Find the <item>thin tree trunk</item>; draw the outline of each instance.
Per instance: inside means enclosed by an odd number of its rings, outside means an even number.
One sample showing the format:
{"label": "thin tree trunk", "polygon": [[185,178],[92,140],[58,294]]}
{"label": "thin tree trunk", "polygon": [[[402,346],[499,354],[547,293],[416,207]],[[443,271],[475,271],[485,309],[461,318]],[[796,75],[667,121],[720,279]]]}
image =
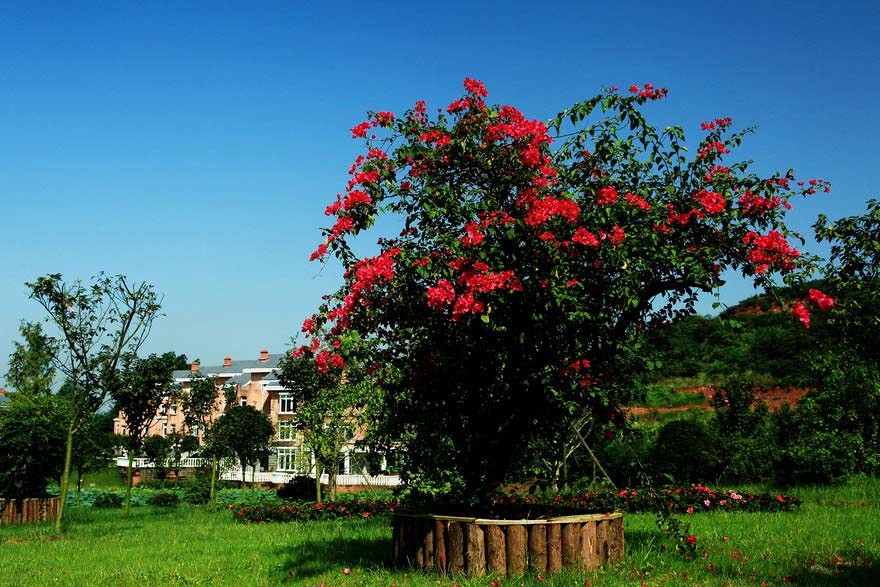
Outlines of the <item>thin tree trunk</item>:
{"label": "thin tree trunk", "polygon": [[241,461],[241,483],[240,485],[242,501],[247,501],[245,492],[246,488],[246,475],[245,468],[246,466],[244,461]]}
{"label": "thin tree trunk", "polygon": [[130,510],[130,500],[133,481],[132,472],[133,474],[133,451],[129,449],[128,454],[127,479],[125,503],[125,516],[128,517]]}
{"label": "thin tree trunk", "polygon": [[322,498],[321,491],[321,478],[320,480],[321,475],[320,470],[321,468],[319,462],[316,457],[315,462],[315,468],[316,490],[316,501],[320,503]]}
{"label": "thin tree trunk", "polygon": [[72,450],[74,431],[74,425],[72,422],[68,428],[66,441],[65,458],[64,466],[60,483],[60,490],[58,510],[55,526],[55,534],[61,534],[63,514],[65,509],[65,504],[68,492],[72,454]]}
{"label": "thin tree trunk", "polygon": [[215,482],[217,474],[217,462],[218,460],[216,455],[213,454],[211,464],[211,471],[210,494],[210,501],[214,501],[215,497]]}

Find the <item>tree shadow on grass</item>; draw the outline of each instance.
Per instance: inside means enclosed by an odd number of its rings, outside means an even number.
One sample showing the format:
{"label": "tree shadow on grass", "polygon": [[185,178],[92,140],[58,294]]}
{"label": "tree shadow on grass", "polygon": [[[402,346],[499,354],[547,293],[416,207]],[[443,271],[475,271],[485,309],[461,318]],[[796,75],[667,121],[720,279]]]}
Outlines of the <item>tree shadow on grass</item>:
{"label": "tree shadow on grass", "polygon": [[310,541],[277,552],[284,561],[282,568],[285,575],[305,578],[341,570],[345,568],[376,569],[390,568],[391,538],[370,538],[338,537],[333,539]]}
{"label": "tree shadow on grass", "polygon": [[850,549],[841,555],[841,559],[839,563],[824,561],[816,563],[801,569],[791,575],[792,583],[796,585],[822,585],[823,587],[874,586],[880,585],[880,560],[873,556],[868,556],[856,549]]}

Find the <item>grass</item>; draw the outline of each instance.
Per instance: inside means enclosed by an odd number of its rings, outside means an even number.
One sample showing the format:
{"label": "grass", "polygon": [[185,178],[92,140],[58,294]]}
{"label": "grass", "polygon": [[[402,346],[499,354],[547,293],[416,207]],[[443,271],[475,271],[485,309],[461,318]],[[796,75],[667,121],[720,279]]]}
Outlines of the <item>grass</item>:
{"label": "grass", "polygon": [[[118,510],[69,507],[64,536],[54,537],[48,525],[0,527],[1,586],[72,585],[108,586],[265,585],[442,587],[489,587],[493,578],[452,578],[389,569],[390,528],[387,520],[371,519],[281,524],[237,524],[228,511],[201,507],[155,508],[147,506],[134,509],[128,519]],[[627,560],[621,565],[594,573],[572,572],[542,579],[534,575],[499,580],[501,587],[527,585],[577,586],[589,581],[595,586],[684,585],[717,586],[776,585],[836,586],[880,584],[880,479],[856,478],[840,486],[787,490],[805,500],[801,510],[793,513],[753,514],[719,512],[686,516],[698,541],[698,555],[689,561],[667,549],[652,515],[626,515]]]}

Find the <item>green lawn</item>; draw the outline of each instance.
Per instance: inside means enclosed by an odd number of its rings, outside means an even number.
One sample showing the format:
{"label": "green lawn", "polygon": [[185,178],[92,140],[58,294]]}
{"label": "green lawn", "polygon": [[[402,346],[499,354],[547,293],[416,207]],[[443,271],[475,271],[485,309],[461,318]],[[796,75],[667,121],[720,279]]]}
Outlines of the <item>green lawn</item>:
{"label": "green lawn", "polygon": [[[90,586],[241,585],[414,586],[490,586],[492,578],[450,578],[389,570],[390,528],[387,521],[375,519],[282,524],[243,525],[233,521],[230,512],[189,506],[167,509],[136,507],[128,519],[120,511],[70,507],[64,536],[56,539],[47,525],[0,527],[0,586],[86,585]],[[728,586],[795,584],[819,586],[880,585],[880,479],[856,479],[843,486],[789,490],[805,499],[802,509],[793,513],[763,514],[723,513],[698,514],[687,517],[698,540],[698,556],[690,562],[665,549],[652,515],[627,515],[627,558],[625,564],[593,574],[571,573],[543,579],[533,575],[499,580],[501,586],[537,585],[574,586],[590,581],[593,586],[687,585]]]}

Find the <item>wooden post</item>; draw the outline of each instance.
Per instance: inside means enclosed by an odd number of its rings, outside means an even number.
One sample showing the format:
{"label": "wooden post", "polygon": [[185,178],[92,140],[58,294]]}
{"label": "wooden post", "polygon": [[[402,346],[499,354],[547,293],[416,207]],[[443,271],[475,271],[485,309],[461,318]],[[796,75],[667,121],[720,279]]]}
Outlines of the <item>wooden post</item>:
{"label": "wooden post", "polygon": [[426,524],[421,520],[416,518],[411,521],[412,533],[411,539],[415,550],[413,557],[417,569],[425,569],[425,537],[423,529]]}
{"label": "wooden post", "polygon": [[581,524],[570,523],[563,525],[561,533],[562,563],[563,567],[571,569],[581,567],[580,558],[580,528]]}
{"label": "wooden post", "polygon": [[426,569],[430,569],[434,568],[434,521],[430,519],[426,519],[422,523],[423,549],[423,555],[424,563],[422,568]]}
{"label": "wooden post", "polygon": [[528,543],[529,553],[529,561],[530,565],[536,572],[547,572],[547,526],[544,524],[534,524],[529,526],[529,539]]}
{"label": "wooden post", "polygon": [[503,576],[507,574],[507,540],[503,529],[498,525],[493,524],[486,526],[487,562],[488,571]]}
{"label": "wooden post", "polygon": [[548,545],[547,549],[548,553],[548,573],[557,573],[561,571],[563,566],[562,535],[563,529],[561,524],[550,523],[548,527],[547,541]]}
{"label": "wooden post", "polygon": [[472,576],[478,576],[485,575],[486,571],[486,557],[485,548],[484,531],[482,527],[475,523],[467,524],[466,530],[467,536],[467,546],[465,560],[468,574]]}
{"label": "wooden post", "polygon": [[456,521],[450,521],[448,527],[447,541],[448,563],[448,567],[451,574],[464,572],[465,568],[465,560],[464,556],[465,542],[463,523]]}
{"label": "wooden post", "polygon": [[449,572],[448,565],[446,538],[447,534],[447,523],[440,520],[434,520],[434,563],[441,573],[445,574]]}
{"label": "wooden post", "polygon": [[526,571],[528,562],[527,553],[527,539],[528,533],[525,526],[518,525],[508,527],[507,532],[507,566],[508,574],[517,575],[523,575]]}
{"label": "wooden post", "polygon": [[604,565],[608,560],[608,520],[598,520],[595,525],[596,527],[596,559],[599,566]]}
{"label": "wooden post", "polygon": [[595,570],[600,566],[597,559],[596,536],[596,527],[595,523],[585,523],[581,528],[581,560],[584,562],[585,570]]}

